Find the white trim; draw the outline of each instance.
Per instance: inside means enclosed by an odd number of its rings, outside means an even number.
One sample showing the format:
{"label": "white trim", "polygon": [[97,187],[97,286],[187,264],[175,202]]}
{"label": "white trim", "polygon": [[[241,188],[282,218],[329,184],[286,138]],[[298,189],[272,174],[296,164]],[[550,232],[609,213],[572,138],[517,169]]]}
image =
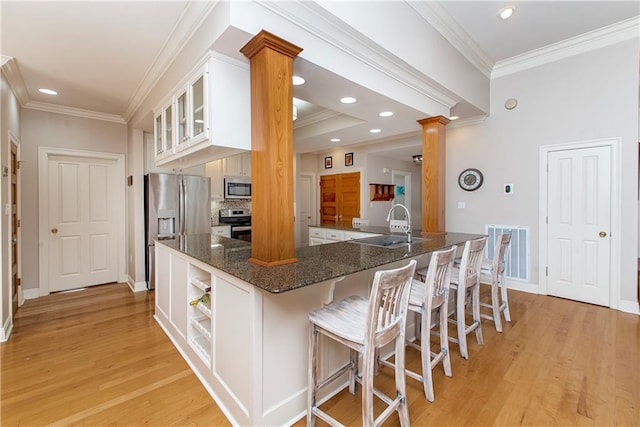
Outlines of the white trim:
{"label": "white trim", "polygon": [[[8,135],[9,144],[16,146],[16,151],[18,166],[16,173],[17,177],[17,194],[16,207],[18,220],[21,221],[21,209],[22,205],[21,200],[21,173],[20,169],[21,153],[21,144],[19,139],[9,130]],[[22,258],[21,254],[22,242],[22,221],[19,227],[17,227],[17,245],[18,249],[17,264],[17,277],[20,281],[20,285],[18,288],[18,307],[24,303],[23,288],[21,281],[22,277]],[[11,181],[9,178],[8,183],[8,194],[11,195]],[[11,231],[8,236],[9,243],[9,248],[11,248]],[[11,272],[9,270],[9,279],[8,283],[12,283]],[[11,304],[11,313],[13,309],[13,304]],[[11,315],[13,319],[13,312]]]}
{"label": "white trim", "polygon": [[12,57],[4,55],[0,55],[0,67],[4,66],[7,63],[13,59]]}
{"label": "white trim", "polygon": [[126,201],[125,192],[125,154],[99,152],[71,149],[38,146],[38,153],[38,209],[39,217],[38,230],[40,251],[39,252],[39,288],[41,297],[50,293],[48,264],[49,260],[49,236],[48,217],[49,213],[48,204],[48,196],[43,189],[48,188],[48,158],[52,155],[88,158],[97,158],[105,160],[111,160],[116,162],[116,174],[120,179],[117,189],[116,199],[122,208],[117,210],[116,219],[117,251],[117,280],[121,282],[127,281],[126,265],[125,212]]}
{"label": "white trim", "polygon": [[121,124],[126,124],[126,122],[120,115],[103,113],[94,111],[60,105],[56,105],[52,104],[35,101],[29,101],[24,106],[24,108],[61,114],[85,118],[106,121]]}
{"label": "white trim", "polygon": [[0,330],[0,342],[6,342],[9,338],[13,329],[13,325],[12,318],[8,317],[5,322],[3,326]]}
{"label": "white trim", "polygon": [[489,115],[480,115],[473,117],[452,121],[447,125],[447,129],[459,128],[461,127],[472,126],[483,123]]}
{"label": "white trim", "polygon": [[406,2],[411,7],[426,21],[435,29],[474,66],[484,75],[488,78],[490,78],[495,61],[486,54],[480,47],[467,33],[464,29],[438,2],[426,1],[419,2]]}
{"label": "white trim", "polygon": [[496,62],[491,73],[491,79],[504,76],[583,53],[604,47],[630,39],[637,38],[640,25],[640,17],[636,16],[620,22],[576,36],[560,42],[555,43],[506,59]]}
{"label": "white trim", "polygon": [[292,8],[290,3],[267,1],[260,1],[259,5],[283,18],[313,36],[323,41],[329,45],[347,54],[356,60],[381,73],[436,103],[442,108],[449,110],[460,101],[451,92],[424,74],[409,65],[404,61],[376,44],[360,33],[355,31],[349,26],[343,24],[341,20],[320,6],[316,5],[312,2],[295,2],[300,7]]}
{"label": "white trim", "polygon": [[38,288],[33,288],[29,289],[25,289],[23,292],[24,298],[26,300],[32,299],[36,299],[40,297],[40,289]]}
{"label": "white trim", "polygon": [[135,292],[147,291],[147,282],[145,281],[141,281],[137,282],[130,276],[129,275],[127,282],[132,292],[137,293]]}
{"label": "white trim", "polygon": [[512,290],[525,292],[535,294],[542,294],[540,291],[540,287],[538,284],[519,281],[513,280],[506,280],[506,284],[508,289]]}
{"label": "white trim", "polygon": [[620,189],[621,175],[621,154],[620,149],[621,137],[608,138],[571,143],[540,146],[539,171],[539,186],[540,190],[539,197],[539,280],[540,284],[539,294],[548,295],[548,277],[543,274],[543,269],[548,265],[547,248],[548,243],[547,239],[548,227],[546,223],[548,194],[547,189],[548,180],[547,173],[548,156],[550,152],[608,146],[611,150],[611,217],[610,278],[609,307],[615,309],[621,309],[622,302],[620,295],[621,253],[621,223],[620,219],[621,195]]}
{"label": "white trim", "polygon": [[3,56],[1,70],[20,105],[23,106],[29,101],[29,96],[26,89],[26,85],[14,58],[5,56]]}
{"label": "white trim", "polygon": [[618,310],[628,313],[640,315],[640,305],[637,301],[621,300],[619,304]]}
{"label": "white trim", "polygon": [[168,38],[158,53],[141,81],[134,91],[126,110],[124,114],[124,120],[128,122],[151,92],[160,79],[166,72],[177,57],[182,51],[188,42],[200,27],[205,19],[218,3],[218,1],[189,1],[182,13]]}

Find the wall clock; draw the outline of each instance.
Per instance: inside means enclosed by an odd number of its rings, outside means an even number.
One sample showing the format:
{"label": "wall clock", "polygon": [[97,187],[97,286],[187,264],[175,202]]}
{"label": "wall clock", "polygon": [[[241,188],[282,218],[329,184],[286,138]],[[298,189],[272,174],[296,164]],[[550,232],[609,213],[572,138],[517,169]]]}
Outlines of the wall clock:
{"label": "wall clock", "polygon": [[482,185],[483,181],[483,175],[478,169],[472,168],[468,168],[461,172],[458,178],[458,183],[460,187],[464,190],[469,191],[473,191],[478,189]]}

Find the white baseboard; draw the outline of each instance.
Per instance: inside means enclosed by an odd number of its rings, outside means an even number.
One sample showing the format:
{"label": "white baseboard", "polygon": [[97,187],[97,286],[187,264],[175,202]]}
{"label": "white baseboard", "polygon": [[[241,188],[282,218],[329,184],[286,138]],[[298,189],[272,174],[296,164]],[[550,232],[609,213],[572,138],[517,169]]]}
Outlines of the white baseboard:
{"label": "white baseboard", "polygon": [[529,293],[539,294],[539,285],[534,283],[527,283],[513,280],[509,280],[507,283],[507,288],[512,290],[521,291]]}
{"label": "white baseboard", "polygon": [[4,342],[8,340],[13,328],[13,325],[11,317],[8,317],[5,322],[3,326],[0,330],[0,342]]}
{"label": "white baseboard", "polygon": [[25,300],[32,299],[36,299],[40,297],[40,289],[38,288],[33,288],[29,289],[24,289],[23,292],[23,296]]}
{"label": "white baseboard", "polygon": [[136,292],[147,291],[147,285],[146,281],[135,282],[130,276],[127,281],[128,284],[132,292]]}
{"label": "white baseboard", "polygon": [[621,300],[620,299],[618,307],[618,310],[629,313],[636,314],[640,314],[640,307],[639,303],[635,301]]}

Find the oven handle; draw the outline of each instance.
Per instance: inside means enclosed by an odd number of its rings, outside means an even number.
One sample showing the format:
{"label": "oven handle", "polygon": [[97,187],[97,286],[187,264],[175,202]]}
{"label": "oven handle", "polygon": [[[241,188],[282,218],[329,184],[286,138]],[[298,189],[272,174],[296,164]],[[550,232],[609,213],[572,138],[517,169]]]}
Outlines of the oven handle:
{"label": "oven handle", "polygon": [[231,229],[232,232],[237,231],[249,231],[251,230],[251,226],[232,226]]}

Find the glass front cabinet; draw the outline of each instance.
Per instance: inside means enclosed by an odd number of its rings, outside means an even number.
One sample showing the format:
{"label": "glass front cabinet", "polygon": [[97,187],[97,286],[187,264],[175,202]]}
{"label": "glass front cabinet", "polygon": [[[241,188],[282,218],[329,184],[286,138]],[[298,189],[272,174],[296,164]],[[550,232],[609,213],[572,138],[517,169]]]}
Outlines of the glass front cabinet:
{"label": "glass front cabinet", "polygon": [[[233,59],[214,52],[209,53],[194,70],[179,83],[166,100],[154,112],[154,140],[155,162],[158,167],[162,165],[186,167],[229,156],[251,148],[250,125],[250,75],[248,65]],[[213,104],[212,99],[214,93],[218,104]],[[212,129],[215,125],[215,139]]]}

